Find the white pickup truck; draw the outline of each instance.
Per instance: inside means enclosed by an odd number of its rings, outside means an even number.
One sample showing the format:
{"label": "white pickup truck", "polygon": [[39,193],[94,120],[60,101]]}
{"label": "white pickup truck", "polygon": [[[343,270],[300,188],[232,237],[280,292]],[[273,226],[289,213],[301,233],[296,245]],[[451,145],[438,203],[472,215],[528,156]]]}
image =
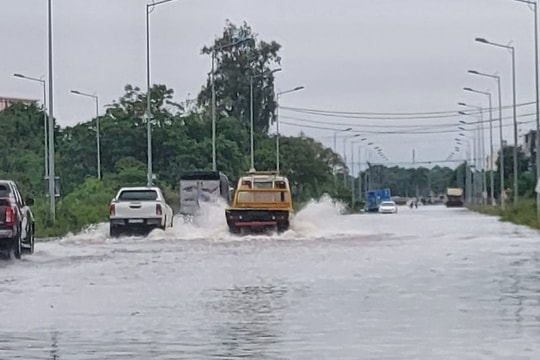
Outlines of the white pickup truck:
{"label": "white pickup truck", "polygon": [[110,222],[110,237],[116,237],[128,233],[142,233],[147,234],[154,229],[158,228],[163,230],[173,226],[173,210],[165,201],[162,191],[157,187],[126,187],[120,189],[110,205],[109,224]]}

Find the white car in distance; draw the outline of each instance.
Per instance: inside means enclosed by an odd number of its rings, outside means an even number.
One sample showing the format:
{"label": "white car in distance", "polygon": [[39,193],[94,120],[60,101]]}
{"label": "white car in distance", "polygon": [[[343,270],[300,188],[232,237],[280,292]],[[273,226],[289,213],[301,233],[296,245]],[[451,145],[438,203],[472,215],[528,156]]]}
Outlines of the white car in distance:
{"label": "white car in distance", "polygon": [[158,228],[164,230],[173,226],[173,210],[166,202],[162,191],[157,187],[126,187],[120,189],[110,205],[110,212],[109,216],[110,228],[110,237],[116,237],[124,234],[141,233],[145,235],[154,229]]}
{"label": "white car in distance", "polygon": [[393,201],[383,201],[379,206],[379,213],[384,214],[396,214],[398,213],[398,209],[396,203]]}

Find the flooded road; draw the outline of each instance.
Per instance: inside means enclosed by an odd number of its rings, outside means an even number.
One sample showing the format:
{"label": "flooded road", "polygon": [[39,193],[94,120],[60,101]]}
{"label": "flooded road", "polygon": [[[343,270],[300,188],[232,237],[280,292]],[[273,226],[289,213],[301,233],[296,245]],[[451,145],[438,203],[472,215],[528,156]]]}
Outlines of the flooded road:
{"label": "flooded road", "polygon": [[19,261],[0,261],[0,298],[0,359],[420,359],[540,359],[540,234],[536,232],[463,210],[440,207],[401,208],[398,215],[340,215],[329,202],[310,205],[296,216],[292,230],[279,236],[234,237],[228,234],[221,209],[213,209],[201,225],[178,224],[169,233],[157,232],[146,238],[107,239],[107,225],[101,225],[84,233],[36,245],[36,253]]}

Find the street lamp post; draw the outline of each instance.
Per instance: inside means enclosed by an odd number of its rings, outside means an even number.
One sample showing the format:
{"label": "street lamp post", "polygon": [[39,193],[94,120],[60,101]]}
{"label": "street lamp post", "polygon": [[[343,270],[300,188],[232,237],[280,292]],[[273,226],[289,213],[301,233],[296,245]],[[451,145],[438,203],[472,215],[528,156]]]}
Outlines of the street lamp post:
{"label": "street lamp post", "polygon": [[496,79],[498,87],[498,96],[499,128],[500,154],[499,158],[500,178],[500,197],[501,209],[504,210],[505,208],[505,195],[504,172],[504,159],[503,152],[504,148],[503,141],[502,111],[502,102],[501,91],[500,76],[496,75],[492,75],[483,73],[473,70],[468,70],[469,73],[490,78]]}
{"label": "street lamp post", "polygon": [[212,170],[215,171],[217,170],[216,153],[216,104],[215,81],[215,49],[212,50],[211,59],[211,91],[212,113]]}
{"label": "street lamp post", "polygon": [[50,207],[51,217],[54,222],[56,218],[56,211],[55,170],[55,156],[54,133],[54,123],[53,100],[53,54],[52,31],[52,0],[48,0],[48,79],[49,91],[48,122],[48,151],[49,167],[48,182]]}
{"label": "street lamp post", "polygon": [[268,75],[278,72],[282,70],[281,68],[277,68],[272,70],[263,72],[255,75],[250,75],[250,145],[251,151],[250,168],[251,172],[255,170],[254,163],[254,121],[253,88],[253,80]]}
{"label": "street lamp post", "polygon": [[514,136],[514,147],[513,151],[514,163],[513,175],[514,189],[513,193],[514,199],[514,204],[517,205],[519,195],[518,190],[518,132],[517,125],[516,102],[516,83],[515,60],[515,49],[513,46],[500,44],[491,42],[483,38],[476,38],[475,41],[485,44],[491,45],[497,47],[504,48],[510,50],[511,54],[512,70],[512,83],[513,105],[513,114]]}
{"label": "street lamp post", "polygon": [[[367,162],[368,167],[366,171],[366,177],[367,177],[365,186],[365,190],[366,192],[370,190],[371,189],[372,179],[371,168],[369,162],[371,158],[371,151],[368,147],[368,149],[366,149],[366,154]],[[368,142],[368,146],[374,145],[374,143],[372,142]]]}
{"label": "street lamp post", "polygon": [[20,78],[38,82],[40,83],[43,89],[43,114],[44,136],[44,178],[47,179],[49,174],[48,163],[48,144],[47,117],[46,112],[47,114],[46,97],[46,81],[44,80],[26,76],[21,74],[14,74],[13,76]]}
{"label": "street lamp post", "polygon": [[[381,183],[381,179],[380,168],[381,167],[377,166],[375,174],[377,188],[380,188]],[[380,158],[381,156],[381,149],[379,146],[375,146],[374,148],[375,152],[375,156]],[[375,158],[376,162],[375,161],[375,165],[378,165],[377,158]]]}
{"label": "street lamp post", "polygon": [[223,46],[217,47],[213,47],[211,51],[211,91],[212,113],[212,170],[217,171],[216,152],[216,103],[215,80],[215,65],[216,51],[220,51],[225,49],[231,47],[237,46],[246,42],[252,40],[252,38],[241,38],[234,42]]}
{"label": "street lamp post", "polygon": [[[342,130],[338,130],[334,131],[333,146],[333,150],[334,154],[337,154],[337,133],[342,132],[347,132],[352,131],[352,128],[347,128]],[[337,177],[336,175],[335,164],[333,168],[334,182],[334,189],[337,196],[338,189],[337,188]]]}
{"label": "street lamp post", "polygon": [[491,202],[493,206],[495,205],[494,198],[494,187],[493,158],[494,154],[493,141],[493,128],[492,124],[493,120],[492,111],[492,97],[490,92],[479,91],[468,87],[463,90],[484,95],[488,96],[489,103],[489,107],[490,137],[490,161],[489,165],[490,175],[490,194]]}
{"label": "street lamp post", "polygon": [[[355,144],[359,144],[358,160],[359,164],[359,198],[361,201],[361,182],[362,184],[361,177],[361,143],[367,140],[367,138],[363,138],[356,141],[351,141],[351,146],[352,166],[352,170],[351,170],[354,180],[354,163],[355,165],[354,158],[354,146]],[[355,202],[355,198],[354,181],[353,179],[351,186],[351,198],[352,206],[354,209]]]}
{"label": "street lamp post", "polygon": [[302,90],[304,89],[304,86],[299,86],[292,89],[284,91],[278,92],[276,95],[276,170],[279,174],[280,168],[280,141],[279,118],[279,97],[282,95]]}
{"label": "street lamp post", "polygon": [[75,90],[71,90],[71,93],[82,96],[87,97],[94,99],[95,103],[96,121],[96,136],[97,158],[97,178],[101,181],[101,162],[100,139],[100,131],[99,108],[99,100],[97,95],[93,94],[82,93],[82,92]]}
{"label": "street lamp post", "polygon": [[[535,64],[535,78],[536,100],[536,169],[537,185],[540,181],[540,151],[539,153],[540,145],[540,95],[539,72],[538,44],[538,20],[537,3],[536,1],[522,0],[516,0],[516,1],[531,5],[534,13],[534,36]],[[540,217],[540,192],[536,193],[537,212],[537,216]]]}
{"label": "street lamp post", "polygon": [[[459,133],[459,136],[463,137],[466,142],[467,146],[467,151],[465,155],[466,160],[465,177],[466,199],[467,203],[471,203],[472,197],[473,186],[471,168],[472,163],[471,158],[471,144],[470,139],[466,137],[464,133]],[[461,139],[457,138],[456,139],[461,146]],[[459,127],[460,130],[466,131],[464,127]]]}
{"label": "street lamp post", "polygon": [[[476,130],[478,134],[477,140],[478,142],[478,149],[476,157],[477,157],[477,168],[481,173],[482,177],[481,182],[481,190],[480,188],[481,198],[482,202],[485,203],[485,199],[484,194],[487,194],[487,181],[485,171],[485,166],[484,162],[485,158],[485,147],[483,121],[484,123],[483,114],[483,108],[479,106],[469,105],[459,101],[458,105],[469,107],[477,109],[479,116],[480,121],[477,121],[477,125]],[[471,114],[460,112],[460,114],[472,116]]]}
{"label": "street lamp post", "polygon": [[174,1],[175,0],[161,0],[150,4],[146,4],[146,72],[147,92],[146,97],[147,107],[146,111],[147,133],[147,186],[151,187],[153,183],[152,162],[152,135],[151,122],[152,118],[150,86],[150,14],[156,6]]}
{"label": "street lamp post", "polygon": [[[472,146],[472,151],[471,168],[473,168],[477,171],[471,171],[472,182],[471,191],[475,193],[475,199],[478,194],[478,181],[475,180],[477,173],[479,169],[478,162],[479,155],[477,154],[480,152],[479,147],[479,137],[477,133],[473,133]],[[469,116],[474,117],[470,114],[459,110],[458,114],[465,116]],[[465,125],[472,125],[475,123],[470,123],[460,120],[459,123]],[[469,129],[465,130],[465,129],[461,127],[458,129],[465,131],[469,131]],[[465,136],[465,133],[460,133],[460,136]],[[478,129],[477,125],[476,130]],[[482,184],[479,185],[482,187]]]}
{"label": "street lamp post", "polygon": [[[347,165],[347,151],[346,147],[347,141],[349,138],[352,138],[361,136],[361,134],[354,134],[344,138],[343,144],[344,156],[344,162],[346,167]],[[344,185],[345,189],[347,187],[347,183],[348,173],[347,174],[344,170],[343,176],[344,180]]]}

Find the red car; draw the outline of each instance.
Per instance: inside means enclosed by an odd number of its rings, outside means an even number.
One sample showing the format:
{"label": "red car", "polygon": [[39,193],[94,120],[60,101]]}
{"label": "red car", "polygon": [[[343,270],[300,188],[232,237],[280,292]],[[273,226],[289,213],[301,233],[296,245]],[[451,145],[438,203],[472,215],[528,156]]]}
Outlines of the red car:
{"label": "red car", "polygon": [[0,248],[9,258],[13,252],[15,258],[20,259],[23,253],[33,254],[34,250],[34,218],[29,206],[33,205],[34,201],[32,198],[23,198],[15,183],[10,180],[0,180]]}

